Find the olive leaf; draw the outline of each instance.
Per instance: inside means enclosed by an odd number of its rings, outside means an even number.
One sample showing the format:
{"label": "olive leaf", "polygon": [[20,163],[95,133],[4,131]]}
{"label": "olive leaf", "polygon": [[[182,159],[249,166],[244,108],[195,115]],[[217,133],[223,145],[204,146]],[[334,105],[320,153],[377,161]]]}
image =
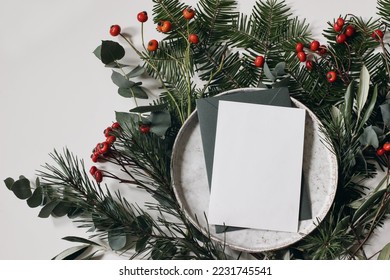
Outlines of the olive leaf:
{"label": "olive leaf", "polygon": [[367,100],[369,91],[370,75],[366,66],[364,64],[363,66],[360,73],[359,85],[357,95],[357,110],[358,120],[359,118],[362,110]]}

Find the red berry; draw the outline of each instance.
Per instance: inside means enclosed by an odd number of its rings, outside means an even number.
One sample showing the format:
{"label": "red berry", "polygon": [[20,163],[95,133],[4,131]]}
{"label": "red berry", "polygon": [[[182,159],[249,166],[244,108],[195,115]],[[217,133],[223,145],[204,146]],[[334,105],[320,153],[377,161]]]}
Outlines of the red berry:
{"label": "red berry", "polygon": [[310,45],[310,49],[313,51],[317,51],[320,45],[320,44],[317,40],[313,40],[315,41],[312,41]]}
{"label": "red berry", "polygon": [[164,21],[159,21],[157,24],[156,30],[160,32],[162,32],[162,28]]}
{"label": "red berry", "polygon": [[313,68],[313,61],[311,60],[307,60],[306,63],[306,67],[310,72]]}
{"label": "red berry", "polygon": [[94,175],[94,177],[97,183],[98,183],[102,182],[103,176],[102,172],[99,170],[97,170]]}
{"label": "red berry", "polygon": [[371,35],[373,39],[375,39],[377,41],[381,40],[384,36],[384,34],[382,30],[378,29],[374,31],[373,31],[372,35]]}
{"label": "red berry", "polygon": [[383,149],[385,148],[378,148],[376,152],[376,153],[378,156],[382,156],[387,152]]}
{"label": "red berry", "polygon": [[198,35],[194,34],[190,34],[188,39],[190,43],[194,44],[198,44],[199,43],[199,39]]}
{"label": "red berry", "polygon": [[99,155],[97,154],[99,153],[93,153],[91,156],[92,161],[96,163],[97,162],[98,162]]}
{"label": "red berry", "polygon": [[337,35],[336,38],[336,42],[339,44],[343,44],[346,40],[346,35],[342,33],[342,34]]}
{"label": "red berry", "polygon": [[146,124],[141,124],[139,127],[139,129],[142,134],[146,134],[150,132],[150,126]]}
{"label": "red berry", "polygon": [[302,52],[304,48],[304,44],[302,42],[298,42],[296,45],[296,50],[297,54],[298,52]]}
{"label": "red berry", "polygon": [[119,129],[120,128],[120,124],[118,122],[114,122],[111,127],[113,128],[111,129]]}
{"label": "red berry", "polygon": [[109,137],[107,136],[111,135],[112,129],[111,127],[107,127],[104,131],[104,132],[105,137]]}
{"label": "red berry", "polygon": [[157,50],[158,48],[158,41],[154,39],[153,39],[151,40],[150,40],[147,47],[148,51],[152,52]]}
{"label": "red berry", "polygon": [[194,17],[195,13],[195,12],[192,8],[188,7],[187,8],[183,10],[183,16],[186,20],[190,20]]}
{"label": "red berry", "polygon": [[161,32],[166,33],[170,31],[171,31],[172,27],[172,25],[170,21],[163,21],[159,23],[161,23],[160,30],[161,28]]}
{"label": "red berry", "polygon": [[265,59],[264,60],[264,56],[258,56],[255,58],[254,65],[257,67],[263,67]]}
{"label": "red berry", "polygon": [[146,11],[143,11],[137,14],[137,20],[142,23],[147,21],[148,20],[148,16]]}
{"label": "red berry", "polygon": [[101,154],[100,145],[102,143],[98,143],[95,148],[94,150],[95,152],[93,153],[97,155]]}
{"label": "red berry", "polygon": [[336,23],[338,22],[334,23],[333,27],[336,32],[340,32],[342,30],[342,26],[340,26]]}
{"label": "red berry", "polygon": [[114,37],[119,35],[121,31],[121,27],[118,25],[113,25],[111,26],[109,31],[112,36],[114,36]]}
{"label": "red berry", "polygon": [[344,25],[344,19],[343,18],[339,18],[336,20],[336,24],[342,28]]}
{"label": "red berry", "polygon": [[355,31],[355,30],[354,26],[350,25],[346,28],[345,33],[345,35],[349,37],[352,37],[354,35]]}
{"label": "red berry", "polygon": [[389,152],[390,150],[390,142],[386,142],[383,146],[384,151]]}
{"label": "red berry", "polygon": [[112,144],[116,141],[116,137],[112,135],[111,135],[107,137],[106,140],[107,143]]}
{"label": "red berry", "polygon": [[326,54],[327,52],[327,47],[324,45],[320,45],[319,49],[318,50],[319,54],[322,55]]}
{"label": "red berry", "polygon": [[301,51],[302,52],[298,52],[297,55],[297,56],[300,61],[301,62],[305,62],[306,60],[306,56],[305,52]]}
{"label": "red berry", "polygon": [[106,141],[105,141],[99,144],[99,152],[102,154],[104,154],[108,152],[109,148],[109,143]]}
{"label": "red berry", "polygon": [[332,83],[336,81],[337,75],[335,71],[329,71],[326,76],[326,77],[328,81],[328,82]]}
{"label": "red berry", "polygon": [[94,175],[96,172],[98,170],[96,166],[92,166],[89,171],[91,175]]}

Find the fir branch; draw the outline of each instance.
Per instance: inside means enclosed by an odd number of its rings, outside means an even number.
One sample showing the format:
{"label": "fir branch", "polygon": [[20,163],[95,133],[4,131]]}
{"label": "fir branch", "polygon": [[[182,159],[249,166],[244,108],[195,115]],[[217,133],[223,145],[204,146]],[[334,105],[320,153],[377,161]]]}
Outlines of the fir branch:
{"label": "fir branch", "polygon": [[227,39],[231,27],[234,19],[239,15],[235,12],[237,5],[236,1],[232,0],[200,0],[197,6],[199,12],[197,18],[198,26],[197,31],[202,32],[203,44],[206,45],[213,45],[214,43],[223,41]]}

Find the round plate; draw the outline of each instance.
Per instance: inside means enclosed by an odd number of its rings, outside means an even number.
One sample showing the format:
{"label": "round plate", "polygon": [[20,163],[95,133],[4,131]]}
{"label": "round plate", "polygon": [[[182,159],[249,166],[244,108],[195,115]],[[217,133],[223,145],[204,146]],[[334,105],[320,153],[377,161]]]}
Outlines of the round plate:
{"label": "round plate", "polygon": [[[216,234],[214,226],[209,226],[206,218],[209,202],[209,191],[200,130],[197,113],[195,110],[184,124],[179,132],[174,145],[171,164],[171,174],[176,197],[187,217],[193,225],[205,234],[209,232],[212,239],[225,244],[236,250],[251,252],[258,252],[279,249],[297,242],[316,228],[316,224],[324,218],[331,206],[336,192],[338,175],[337,170],[337,159],[324,140],[325,136],[321,129],[321,123],[313,113],[299,101],[290,98],[295,106],[306,110],[305,136],[304,141],[303,171],[308,184],[312,211],[312,219],[299,221],[299,233],[282,232],[252,229],[245,229]],[[223,93],[227,94],[246,90],[240,89]]]}

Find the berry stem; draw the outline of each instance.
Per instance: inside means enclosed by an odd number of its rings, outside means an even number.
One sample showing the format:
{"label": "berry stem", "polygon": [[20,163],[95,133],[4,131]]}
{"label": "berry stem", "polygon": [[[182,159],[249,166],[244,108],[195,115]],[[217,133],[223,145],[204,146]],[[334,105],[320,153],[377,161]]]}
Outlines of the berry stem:
{"label": "berry stem", "polygon": [[141,26],[141,37],[142,45],[145,51],[147,52],[147,50],[144,43],[144,24],[142,21]]}

